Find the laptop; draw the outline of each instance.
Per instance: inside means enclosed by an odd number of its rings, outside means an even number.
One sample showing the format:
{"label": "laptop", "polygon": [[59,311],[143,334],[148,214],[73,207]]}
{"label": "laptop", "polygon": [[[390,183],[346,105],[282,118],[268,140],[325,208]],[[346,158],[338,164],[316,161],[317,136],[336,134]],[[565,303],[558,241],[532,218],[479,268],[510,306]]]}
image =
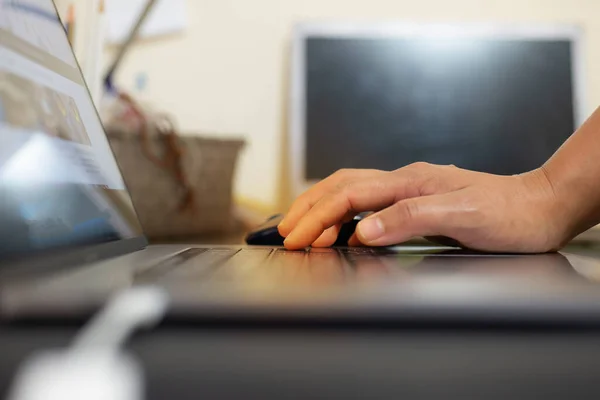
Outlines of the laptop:
{"label": "laptop", "polygon": [[281,247],[253,246],[207,246],[199,244],[148,245],[99,118],[52,1],[40,0],[28,2],[0,2],[0,315],[1,319],[85,317],[100,307],[112,294],[135,286],[158,285],[170,296],[169,317],[189,319],[272,321],[276,319],[325,323],[398,321],[485,322],[519,321],[529,323],[600,323],[600,261],[567,254],[522,255],[486,255],[448,247],[402,246],[381,249],[348,247],[287,251]]}

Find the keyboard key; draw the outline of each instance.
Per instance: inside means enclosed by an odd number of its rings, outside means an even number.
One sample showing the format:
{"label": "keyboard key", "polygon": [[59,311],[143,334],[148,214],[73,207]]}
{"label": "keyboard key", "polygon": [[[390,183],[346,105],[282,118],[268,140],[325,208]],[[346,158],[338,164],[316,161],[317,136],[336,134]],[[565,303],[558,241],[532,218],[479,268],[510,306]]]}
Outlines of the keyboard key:
{"label": "keyboard key", "polygon": [[269,259],[266,268],[261,272],[267,279],[273,283],[296,283],[302,280],[302,276],[305,272],[308,252],[304,250],[292,251],[281,249],[276,249]]}
{"label": "keyboard key", "polygon": [[334,248],[310,248],[308,251],[310,255],[315,254],[335,254],[339,256],[339,254],[340,254],[338,250]]}
{"label": "keyboard key", "polygon": [[374,253],[374,249],[373,248],[363,247],[349,247],[347,248],[342,248],[338,249],[342,255],[370,255]]}
{"label": "keyboard key", "polygon": [[175,268],[187,261],[204,253],[208,249],[202,248],[192,248],[176,254],[158,262],[145,267],[140,268],[136,273],[134,280],[146,282],[150,281],[166,274]]}
{"label": "keyboard key", "polygon": [[211,278],[211,280],[216,280],[223,281],[243,279],[252,279],[252,273],[255,273],[257,269],[265,267],[269,256],[270,256],[273,250],[271,249],[259,248],[261,249],[243,249],[230,258],[223,266],[216,271]]}
{"label": "keyboard key", "polygon": [[308,255],[308,268],[310,272],[311,282],[313,285],[322,286],[334,285],[344,281],[348,273],[346,262],[344,259],[336,249],[316,249],[311,249]]}
{"label": "keyboard key", "polygon": [[219,268],[225,264],[227,260],[234,256],[240,249],[217,248],[215,249],[210,249],[201,254],[200,256],[193,259],[180,265],[176,268],[170,271],[166,278],[170,279],[196,279],[201,280],[206,279],[211,275]]}
{"label": "keyboard key", "polygon": [[349,260],[354,270],[355,280],[359,282],[364,281],[370,281],[376,279],[388,278],[391,274],[389,265],[385,262],[384,257],[378,256],[362,256],[354,257]]}

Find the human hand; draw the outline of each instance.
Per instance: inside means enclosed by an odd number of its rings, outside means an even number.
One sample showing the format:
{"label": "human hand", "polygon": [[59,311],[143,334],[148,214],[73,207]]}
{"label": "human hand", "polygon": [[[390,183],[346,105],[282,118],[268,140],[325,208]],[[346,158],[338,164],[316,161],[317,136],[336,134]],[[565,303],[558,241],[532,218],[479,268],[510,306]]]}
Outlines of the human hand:
{"label": "human hand", "polygon": [[485,251],[534,253],[559,249],[569,237],[564,222],[567,217],[544,170],[540,169],[521,175],[501,176],[465,170],[454,167],[416,163],[392,172],[373,170],[341,170],[315,185],[296,200],[279,226],[279,233],[286,238],[285,245],[287,249],[300,249],[308,246],[325,247],[334,243],[342,223],[351,220],[357,213],[369,211],[376,212],[358,223],[353,243],[371,246],[382,246],[398,244],[418,236],[443,236],[453,239],[465,247]]}

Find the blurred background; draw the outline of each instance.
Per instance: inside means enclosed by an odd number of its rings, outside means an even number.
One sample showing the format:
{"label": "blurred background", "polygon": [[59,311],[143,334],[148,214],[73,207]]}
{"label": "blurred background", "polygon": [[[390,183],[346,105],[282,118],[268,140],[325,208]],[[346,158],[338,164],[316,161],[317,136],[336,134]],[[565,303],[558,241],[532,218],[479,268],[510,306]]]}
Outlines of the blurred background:
{"label": "blurred background", "polygon": [[[231,179],[231,189],[225,185],[201,186],[229,209],[231,205],[252,221],[287,209],[293,198],[309,185],[340,167],[366,167],[397,168],[419,159],[500,173],[518,173],[537,166],[558,147],[600,102],[600,76],[590,73],[600,69],[600,2],[593,0],[424,0],[420,1],[392,0],[218,0],[159,1],[140,36],[127,53],[114,78],[114,85],[128,94],[148,112],[168,114],[185,148],[204,148],[204,159],[212,155],[211,165],[222,163],[212,171],[190,172],[190,180],[219,181]],[[117,54],[121,41],[145,1],[56,0],[64,20],[75,19],[73,45],[109,128],[113,129],[114,106],[102,94],[102,75],[89,65],[93,64],[105,70]],[[134,192],[147,190],[149,183],[135,185],[153,167],[144,160],[123,168],[136,204],[144,197]],[[151,213],[156,204],[144,208],[137,204],[139,213]],[[122,154],[131,154],[121,144]],[[170,196],[168,191],[153,196]]]}

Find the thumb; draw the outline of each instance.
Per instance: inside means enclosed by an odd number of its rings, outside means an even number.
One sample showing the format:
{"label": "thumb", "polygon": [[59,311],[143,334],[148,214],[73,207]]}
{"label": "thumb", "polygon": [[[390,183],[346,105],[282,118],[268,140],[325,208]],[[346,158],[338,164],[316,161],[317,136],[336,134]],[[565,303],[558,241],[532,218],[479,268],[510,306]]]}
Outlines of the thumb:
{"label": "thumb", "polygon": [[459,203],[456,192],[445,194],[411,198],[400,201],[385,209],[366,218],[357,225],[356,233],[361,243],[371,246],[384,246],[398,244],[418,236],[431,236],[446,235],[459,227],[453,222],[460,219],[455,217],[460,211],[455,208]]}

